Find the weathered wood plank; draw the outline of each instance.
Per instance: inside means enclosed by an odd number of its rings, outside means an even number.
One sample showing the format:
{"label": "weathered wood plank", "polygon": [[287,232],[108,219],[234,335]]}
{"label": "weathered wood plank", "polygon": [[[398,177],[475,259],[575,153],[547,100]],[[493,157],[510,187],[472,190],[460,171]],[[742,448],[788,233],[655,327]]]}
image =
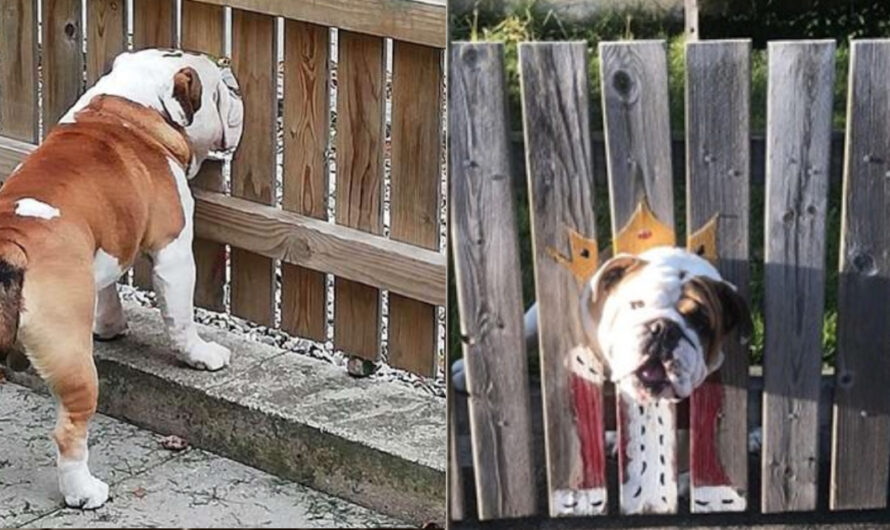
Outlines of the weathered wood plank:
{"label": "weathered wood plank", "polygon": [[572,233],[596,241],[596,232],[593,199],[593,165],[589,124],[586,43],[521,44],[519,50],[526,160],[531,205],[532,231],[534,236],[536,288],[547,452],[550,515],[599,515],[606,511],[606,489],[602,387],[603,367],[590,365],[594,358],[581,322],[579,303],[585,279],[576,277],[559,256],[572,262],[597,259],[596,255],[574,255],[571,243]]}
{"label": "weathered wood plank", "polygon": [[[439,231],[439,195],[441,174],[442,120],[442,53],[440,49],[403,42],[395,41],[393,47],[392,126],[391,214],[390,238],[433,250],[438,249]],[[436,372],[437,322],[436,307],[397,295],[389,295],[389,365],[432,377]]]}
{"label": "weathered wood plank", "polygon": [[[241,199],[200,189],[194,189],[196,236],[242,248],[251,252],[333,274],[397,293],[434,305],[446,305],[446,260],[442,254],[352,229]],[[34,149],[36,145],[0,137],[0,182]]]}
{"label": "weathered wood plank", "polygon": [[[748,297],[749,271],[748,228],[750,155],[749,126],[750,104],[750,40],[706,41],[691,43],[686,46],[686,107],[687,233],[691,235],[699,231],[717,215],[716,265],[723,278],[736,285],[743,296]],[[725,358],[722,368],[693,393],[690,400],[690,459],[691,511],[745,511],[747,504],[747,402],[748,350],[734,337],[723,344]]]}
{"label": "weathered wood plank", "polygon": [[330,27],[336,27],[350,31],[437,47],[444,48],[446,43],[446,6],[444,0],[345,0],[305,1],[283,0],[203,0],[209,3],[229,6],[240,9],[288,18]]}
{"label": "weathered wood plank", "polygon": [[820,387],[825,270],[825,251],[828,181],[835,61],[835,41],[777,41],[769,44],[768,114],[766,186],[766,222],[764,280],[764,316],[765,326],[764,371],[765,380],[762,459],[762,512],[815,510],[817,505],[818,435],[818,407]]}
{"label": "weathered wood plank", "polygon": [[[328,186],[327,154],[329,131],[329,28],[291,20],[285,20],[284,108],[284,171],[282,208],[319,219],[326,219],[326,198]],[[325,341],[326,323],[326,290],[324,273],[288,264],[282,264],[282,329],[289,333],[319,341]]]}
{"label": "weathered wood plank", "polygon": [[[665,45],[663,41],[600,43],[601,76],[614,246],[615,252],[639,251],[647,247],[646,241],[651,240],[653,244],[674,244],[674,225],[671,171],[669,114],[667,95],[667,70]],[[673,405],[658,402],[640,407],[623,396],[617,399],[619,445],[626,449],[619,452],[620,509],[622,513],[674,513],[677,509],[677,482],[675,430],[677,413]],[[640,209],[641,205],[650,207],[654,217],[635,239],[624,228],[646,217],[647,208]],[[648,234],[668,232],[668,236],[648,239]],[[652,436],[663,436],[663,443],[653,443]],[[642,476],[647,468],[651,468],[648,477]]]}
{"label": "weathered wood plank", "polygon": [[837,386],[835,390],[830,505],[832,509],[882,508],[887,505],[888,465],[890,458],[890,397],[886,391],[890,375],[890,327],[887,322],[886,304],[890,297],[890,201],[887,176],[890,154],[890,71],[883,66],[890,63],[890,40],[863,40],[852,43],[848,99],[846,151],[838,301],[838,331]]}
{"label": "weathered wood plank", "polygon": [[664,41],[602,42],[599,49],[602,64],[601,75],[604,121],[606,132],[606,154],[610,185],[612,232],[616,235],[630,219],[641,199],[645,198],[658,220],[669,227],[674,227],[673,201],[671,191],[671,169],[670,130],[667,91],[667,71]]}
{"label": "weathered wood plank", "polygon": [[[195,238],[193,245],[196,269],[195,304],[201,307],[218,312],[225,312],[224,290],[226,279],[226,265],[227,255],[225,245],[199,238]],[[224,8],[190,0],[184,0],[182,4],[181,31],[183,48],[220,56],[225,51],[224,40]],[[222,161],[206,160],[199,172],[190,183],[191,186],[219,192],[225,191],[225,184]]]}
{"label": "weathered wood plank", "polygon": [[[339,33],[337,157],[336,223],[376,234],[382,233],[382,202],[384,122],[384,43],[382,38],[342,31]],[[363,359],[376,360],[379,353],[379,334],[380,294],[378,289],[340,278],[335,279],[335,304],[334,343],[336,348]]]}
{"label": "weathered wood plank", "polygon": [[175,22],[176,6],[176,0],[133,0],[133,46],[135,50],[153,47],[174,47],[176,43],[176,26]]}
{"label": "weathered wood plank", "polygon": [[39,136],[38,129],[38,112],[37,91],[38,87],[37,54],[37,0],[8,0],[0,3],[0,84],[0,131],[5,136],[27,142],[36,142]]}
{"label": "weathered wood plank", "polygon": [[[231,179],[232,195],[264,204],[274,204],[276,125],[276,85],[277,65],[275,17],[239,10],[232,10],[232,66],[241,88],[246,119],[241,143],[233,158]],[[231,251],[231,310],[233,314],[270,327],[274,320],[274,263],[272,259],[233,247]]]}
{"label": "weathered wood plank", "polygon": [[[463,482],[464,478],[459,460],[457,444],[458,436],[454,392],[447,392],[447,412],[449,417],[448,438],[449,442],[448,453],[448,488],[447,492],[448,506],[447,521],[459,521],[465,519],[465,511],[464,500],[465,492]],[[451,384],[451,379],[447,378],[449,389]]]}
{"label": "weathered wood plank", "polygon": [[452,211],[451,240],[454,257],[463,352],[466,365],[478,513],[482,520],[528,515],[537,512],[531,449],[528,383],[517,236],[513,206],[503,52],[502,44],[453,43],[450,50],[450,162]]}
{"label": "weathered wood plank", "polygon": [[83,62],[82,5],[81,0],[43,0],[42,16],[43,46],[42,62],[43,78],[43,129],[47,133],[76,101],[83,88]]}
{"label": "weathered wood plank", "polygon": [[87,43],[86,68],[87,76],[87,86],[91,86],[104,74],[110,71],[113,59],[126,49],[127,14],[126,9],[127,4],[126,0],[87,0],[87,25],[86,29]]}

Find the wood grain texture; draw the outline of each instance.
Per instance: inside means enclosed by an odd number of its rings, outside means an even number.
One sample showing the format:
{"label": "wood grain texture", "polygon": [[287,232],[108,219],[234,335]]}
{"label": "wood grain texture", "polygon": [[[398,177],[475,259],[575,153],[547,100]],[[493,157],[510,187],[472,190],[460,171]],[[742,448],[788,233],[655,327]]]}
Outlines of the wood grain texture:
{"label": "wood grain texture", "polygon": [[503,51],[501,44],[452,43],[450,50],[450,103],[449,107],[452,238],[461,333],[469,394],[469,409],[478,513],[481,520],[529,515],[537,512],[531,447],[529,399],[518,247],[513,205]]}
{"label": "wood grain texture", "polygon": [[43,127],[45,132],[49,131],[64,114],[76,101],[83,89],[83,64],[82,4],[81,0],[43,0],[42,22],[43,40],[42,68],[43,74]]}
{"label": "wood grain texture", "polygon": [[87,25],[86,29],[87,47],[86,61],[87,83],[88,87],[95,83],[102,75],[110,71],[113,59],[126,49],[127,14],[126,9],[127,4],[126,0],[87,0]]}
{"label": "wood grain texture", "polygon": [[[337,156],[336,216],[337,224],[377,234],[382,233],[382,207],[381,200],[383,176],[384,48],[383,38],[342,31],[339,34]],[[376,360],[379,353],[380,294],[377,289],[338,277],[335,281],[335,304],[334,343],[336,348],[365,359]]]}
{"label": "wood grain texture", "polygon": [[[225,292],[227,252],[225,245],[200,238],[195,238],[193,246],[196,268],[195,302],[197,306],[217,312],[225,312]],[[182,48],[217,55],[224,54],[224,8],[190,0],[184,0],[182,4],[181,30],[182,36]],[[225,182],[222,161],[207,159],[200,170],[190,183],[192,187],[221,192],[225,191]]]}
{"label": "wood grain texture", "polygon": [[[448,488],[447,492],[448,506],[447,521],[462,521],[465,517],[465,505],[464,501],[465,493],[463,481],[464,480],[458,453],[458,444],[457,415],[454,392],[447,392],[447,412],[449,417],[448,432],[448,461],[449,465],[448,472]],[[447,377],[449,386],[452,381]]]}
{"label": "wood grain texture", "polygon": [[[571,230],[588,239],[596,240],[593,194],[594,181],[589,122],[586,44],[578,43],[521,44],[519,50],[527,175],[530,194],[532,227],[535,255],[536,297],[538,305],[540,354],[541,358],[550,509],[550,515],[603,513],[605,506],[605,475],[603,443],[598,444],[600,454],[592,455],[597,462],[584,462],[587,455],[581,446],[595,441],[583,438],[604,436],[602,423],[591,432],[581,428],[572,397],[571,378],[574,365],[568,359],[589,344],[580,319],[579,300],[586,279],[579,281],[568,267],[554,258],[554,253],[576,259],[570,248]],[[589,502],[579,502],[576,495],[556,493],[571,490],[588,490],[599,487],[603,492],[596,507]],[[595,391],[602,392],[602,367],[597,367]],[[599,477],[584,477],[585,469],[593,467],[599,473]]]}
{"label": "wood grain texture", "polygon": [[882,508],[887,505],[888,465],[890,461],[890,398],[886,390],[890,375],[890,327],[887,323],[887,302],[890,298],[890,202],[890,190],[887,176],[890,153],[890,71],[884,66],[890,62],[890,40],[864,40],[852,42],[847,119],[847,128],[838,302],[838,331],[837,384],[835,389],[830,504],[832,509]]}
{"label": "wood grain texture", "polygon": [[822,355],[822,332],[825,274],[825,250],[828,182],[835,61],[835,41],[772,42],[769,46],[768,108],[764,288],[764,374],[765,378],[762,458],[762,511],[767,512],[814,510],[817,506],[818,436],[818,409]]}
{"label": "wood grain texture", "polygon": [[[722,277],[737,286],[742,296],[748,299],[749,271],[748,229],[750,160],[750,40],[733,41],[705,41],[688,44],[686,48],[686,105],[687,233],[691,235],[700,230],[716,215],[716,265]],[[714,421],[690,421],[693,431],[702,427],[703,432],[691,432],[691,511],[743,511],[747,504],[747,405],[748,351],[736,336],[723,344],[725,359],[720,370],[705,384],[711,387],[695,391],[690,401],[690,415],[713,413]],[[702,487],[727,486],[735,495],[722,496],[719,504],[715,504]],[[700,444],[714,444],[715,465],[696,465],[697,458],[708,453]],[[706,477],[704,471],[711,467],[721,468],[725,479],[714,485],[713,476]]]}
{"label": "wood grain texture", "polygon": [[[630,221],[642,201],[648,204],[658,223],[673,231],[674,225],[671,171],[669,113],[667,95],[667,70],[665,45],[663,41],[637,41],[633,42],[603,43],[599,44],[607,161],[612,217],[612,231],[616,242],[621,229]],[[617,400],[619,438],[628,439],[636,434],[626,432],[624,426],[629,424],[628,411],[633,410],[625,398]],[[666,501],[659,506],[647,506],[648,512],[673,513],[677,508],[676,495],[667,495]],[[627,470],[630,461],[626,451],[619,451],[619,481],[628,480]],[[619,503],[623,514],[635,505],[632,495],[622,486]],[[676,425],[675,406],[669,405],[659,415],[667,425]],[[675,464],[671,475],[676,476]],[[670,451],[676,454],[676,445]]]}
{"label": "wood grain texture", "polygon": [[38,132],[37,69],[38,58],[37,45],[37,0],[7,0],[0,3],[0,83],[0,131],[5,136],[27,142],[36,142],[39,136]]}
{"label": "wood grain texture", "polygon": [[176,27],[175,22],[176,0],[133,0],[133,50],[154,47],[174,47],[176,43]]}
{"label": "wood grain texture", "polygon": [[604,42],[599,45],[607,163],[610,186],[612,231],[615,235],[628,221],[642,198],[646,198],[657,219],[667,226],[674,227],[673,201],[671,193],[671,174],[670,130],[667,91],[667,71],[665,45],[664,41],[635,41],[631,42]]}
{"label": "wood grain texture", "polygon": [[[238,10],[232,10],[232,67],[240,85],[243,98],[245,119],[242,141],[233,158],[231,175],[232,195],[267,205],[273,204],[275,179],[276,113],[276,34],[274,17]],[[231,248],[231,310],[233,314],[270,327],[274,320],[274,261],[266,257],[250,253],[240,248]]]}
{"label": "wood grain texture", "polygon": [[377,36],[443,48],[446,43],[446,8],[444,0],[327,0],[323,1],[265,0],[203,0],[209,3],[272,15]]}
{"label": "wood grain texture", "polygon": [[[403,42],[395,41],[393,46],[392,121],[391,218],[390,238],[433,250],[438,250],[439,230],[439,194],[441,178],[442,116],[442,53],[440,49]],[[389,295],[389,365],[432,377],[436,372],[437,322],[436,307],[396,295]]]}
{"label": "wood grain texture", "polygon": [[[329,28],[291,20],[285,20],[284,105],[284,171],[282,208],[319,219],[326,219],[326,198],[328,186],[328,171],[327,154],[329,131]],[[288,264],[282,264],[282,329],[289,333],[319,341],[325,341],[326,315],[326,290],[324,273]]]}

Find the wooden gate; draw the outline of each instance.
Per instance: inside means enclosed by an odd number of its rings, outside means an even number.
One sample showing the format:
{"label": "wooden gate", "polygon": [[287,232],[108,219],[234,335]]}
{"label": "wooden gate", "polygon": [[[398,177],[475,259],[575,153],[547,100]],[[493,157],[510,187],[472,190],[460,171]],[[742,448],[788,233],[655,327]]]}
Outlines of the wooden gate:
{"label": "wooden gate", "polygon": [[[326,274],[334,275],[333,347],[359,359],[379,360],[381,351],[381,292],[388,291],[388,360],[391,365],[428,376],[437,374],[438,307],[446,303],[446,264],[439,247],[442,173],[442,92],[445,2],[404,0],[337,0],[304,2],[285,0],[181,0],[181,11],[176,0],[4,0],[0,9],[0,174],[4,179],[84,90],[105,72],[116,55],[128,49],[178,46],[215,55],[231,53],[233,69],[241,84],[246,116],[243,141],[231,164],[230,183],[225,181],[222,161],[208,161],[193,184],[196,206],[197,305],[215,311],[226,311],[225,289],[228,284],[231,313],[257,323],[322,342],[326,340]],[[134,266],[134,283],[150,288],[150,267],[145,259]],[[335,179],[334,216],[328,221],[329,179]],[[283,31],[284,62],[279,65],[278,32]],[[332,28],[337,28],[337,56],[331,56]],[[387,57],[391,57],[391,94],[387,93]],[[38,1],[42,1],[42,21],[38,21]],[[385,226],[384,205],[391,221]],[[331,105],[334,86],[338,95]]]}
{"label": "wooden gate", "polygon": [[[835,41],[769,42],[768,117],[765,196],[764,301],[765,338],[761,458],[757,491],[749,481],[748,421],[749,373],[747,348],[736,340],[727,345],[725,365],[680,406],[612,404],[613,391],[592,359],[578,316],[581,288],[598,264],[597,231],[611,230],[613,252],[632,252],[685,239],[687,246],[714,261],[723,276],[749,298],[750,134],[750,41],[690,41],[686,47],[686,237],[677,237],[672,184],[666,50],[664,41],[608,42],[599,46],[610,204],[595,204],[589,118],[587,45],[583,42],[527,43],[519,45],[522,115],[537,297],[547,492],[535,491],[535,466],[513,190],[514,175],[510,162],[503,48],[493,43],[453,43],[450,52],[450,153],[452,236],[467,383],[476,511],[482,521],[547,513],[552,517],[613,514],[730,512],[765,513],[818,510],[826,500],[829,511],[887,507],[890,454],[890,356],[890,216],[890,41],[852,41],[842,215],[837,358],[830,448],[818,444],[826,240],[826,222],[835,60]],[[605,453],[606,417],[618,416],[617,481]],[[688,460],[690,491],[685,505],[679,505],[677,462]],[[677,425],[689,425],[689,455],[678,454]],[[831,461],[827,492],[819,489],[819,459]],[[596,210],[610,207],[611,227],[596,226]],[[452,503],[452,519],[464,518],[468,506]]]}

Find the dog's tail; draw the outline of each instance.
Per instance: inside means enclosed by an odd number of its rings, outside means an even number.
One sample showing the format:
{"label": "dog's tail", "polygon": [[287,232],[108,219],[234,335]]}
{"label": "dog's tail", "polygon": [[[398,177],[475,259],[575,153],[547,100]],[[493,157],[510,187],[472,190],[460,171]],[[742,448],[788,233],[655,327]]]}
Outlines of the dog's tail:
{"label": "dog's tail", "polygon": [[20,370],[26,368],[28,364],[27,358],[20,352],[15,350],[16,338],[22,306],[22,292],[25,270],[27,266],[27,256],[23,248],[18,244],[9,240],[0,240],[0,360],[5,360],[7,365],[15,370]]}

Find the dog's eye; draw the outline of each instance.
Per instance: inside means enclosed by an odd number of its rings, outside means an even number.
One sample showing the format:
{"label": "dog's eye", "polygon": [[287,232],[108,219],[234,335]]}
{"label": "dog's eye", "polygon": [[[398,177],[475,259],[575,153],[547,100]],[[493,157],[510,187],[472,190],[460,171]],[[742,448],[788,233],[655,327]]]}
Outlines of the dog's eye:
{"label": "dog's eye", "polygon": [[635,300],[630,302],[630,308],[634,310],[642,308],[644,306],[644,302],[639,300]]}
{"label": "dog's eye", "polygon": [[697,333],[701,334],[710,330],[710,321],[705,311],[701,308],[697,308],[686,316],[687,320],[691,326]]}

